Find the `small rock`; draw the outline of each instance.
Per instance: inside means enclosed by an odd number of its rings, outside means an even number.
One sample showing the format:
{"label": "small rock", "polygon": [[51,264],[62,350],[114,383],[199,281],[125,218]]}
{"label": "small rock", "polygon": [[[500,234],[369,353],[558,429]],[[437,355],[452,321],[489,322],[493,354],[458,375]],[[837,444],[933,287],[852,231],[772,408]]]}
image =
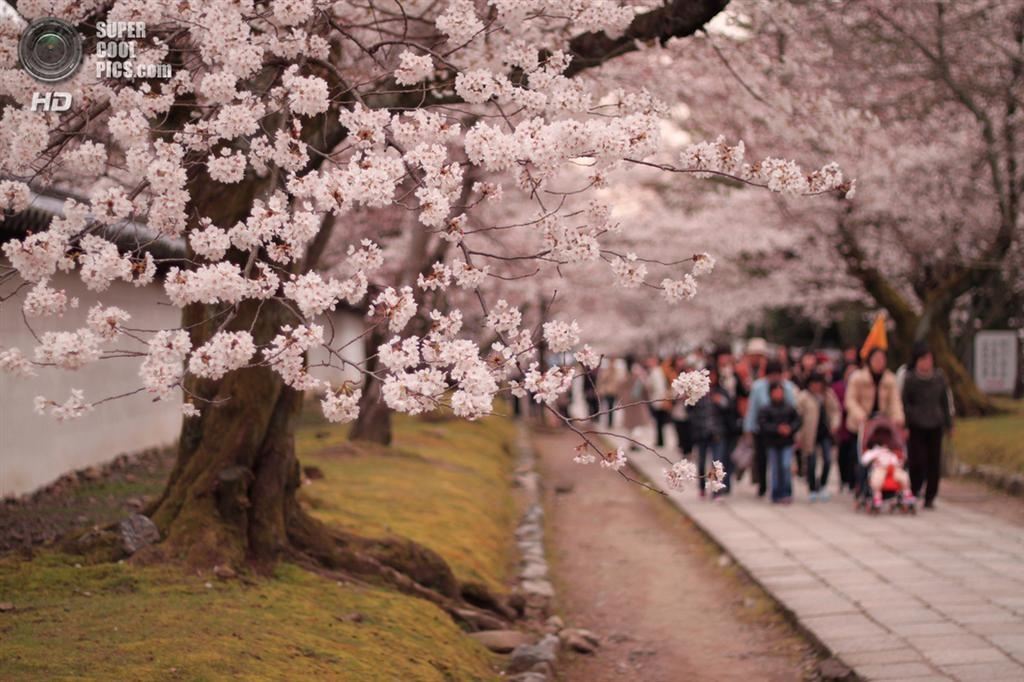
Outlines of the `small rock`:
{"label": "small rock", "polygon": [[516,536],[520,541],[540,538],[542,532],[538,523],[529,522],[521,525],[516,531]]}
{"label": "small rock", "polygon": [[216,565],[213,569],[214,575],[220,579],[225,580],[231,579],[237,577],[237,572],[231,567],[227,565]]}
{"label": "small rock", "polygon": [[135,513],[120,522],[119,527],[122,548],[127,554],[131,555],[143,548],[153,544],[160,539],[159,531],[153,521],[141,514]]}
{"label": "small rock", "polygon": [[546,563],[542,561],[532,561],[527,563],[520,573],[520,577],[525,580],[534,580],[544,578],[546,578],[548,571],[548,567]]}
{"label": "small rock", "polygon": [[14,604],[10,602],[0,602],[0,612],[9,612],[14,610]]}
{"label": "small rock", "polygon": [[560,631],[558,636],[563,646],[567,648],[580,653],[589,654],[594,653],[600,645],[600,639],[592,632],[587,630],[571,628],[567,628]]}
{"label": "small rock", "polygon": [[513,591],[508,598],[508,606],[517,614],[521,616],[525,611],[526,607],[526,597],[521,591]]}
{"label": "small rock", "polygon": [[517,475],[515,481],[515,485],[524,489],[529,497],[535,499],[538,491],[539,483],[537,474],[533,472],[527,472]]}
{"label": "small rock", "polygon": [[506,628],[506,624],[501,619],[486,612],[473,609],[454,609],[455,614],[475,629],[480,631],[497,630],[502,630]]}
{"label": "small rock", "polygon": [[726,554],[721,554],[717,560],[718,566],[724,568],[729,566],[733,563],[730,556]]}
{"label": "small rock", "polygon": [[528,645],[532,640],[530,636],[518,630],[490,630],[470,633],[469,636],[477,641],[488,649],[497,653],[509,653],[521,645]]}
{"label": "small rock", "polygon": [[551,615],[547,620],[545,624],[550,629],[556,632],[562,630],[565,626],[564,622],[562,618],[556,615]]}
{"label": "small rock", "polygon": [[574,635],[564,639],[564,645],[566,648],[581,654],[592,654],[596,652],[596,647],[595,647],[583,638]]}
{"label": "small rock", "polygon": [[534,667],[544,663],[551,664],[556,660],[557,650],[559,642],[558,637],[548,634],[536,644],[523,644],[518,646],[512,651],[511,658],[507,671],[509,674],[513,674],[531,671]]}
{"label": "small rock", "polygon": [[751,609],[757,607],[757,600],[750,597],[746,597],[743,601],[744,608]]}
{"label": "small rock", "polygon": [[852,670],[836,658],[830,658],[821,662],[818,668],[819,677],[824,681],[833,682],[838,682],[852,679]]}
{"label": "small rock", "polygon": [[506,678],[508,682],[547,682],[548,678],[546,674],[535,672],[523,672]]}
{"label": "small rock", "polygon": [[125,500],[124,505],[128,508],[137,511],[141,510],[145,505],[145,501],[140,497],[132,497]]}
{"label": "small rock", "polygon": [[536,595],[550,598],[554,598],[554,591],[551,583],[546,580],[524,580],[521,584],[523,591],[529,595]]}

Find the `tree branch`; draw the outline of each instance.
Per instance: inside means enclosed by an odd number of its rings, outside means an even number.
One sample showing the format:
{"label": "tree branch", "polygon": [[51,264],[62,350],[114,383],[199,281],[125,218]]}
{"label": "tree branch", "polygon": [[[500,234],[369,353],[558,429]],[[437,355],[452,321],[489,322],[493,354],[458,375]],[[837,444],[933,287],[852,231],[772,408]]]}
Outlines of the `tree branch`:
{"label": "tree branch", "polygon": [[673,0],[658,9],[637,15],[622,36],[613,39],[603,32],[581,34],[570,41],[571,62],[564,75],[571,77],[584,70],[598,66],[609,60],[638,49],[638,43],[658,40],[663,46],[669,39],[689,36],[698,31],[725,8],[730,0]]}

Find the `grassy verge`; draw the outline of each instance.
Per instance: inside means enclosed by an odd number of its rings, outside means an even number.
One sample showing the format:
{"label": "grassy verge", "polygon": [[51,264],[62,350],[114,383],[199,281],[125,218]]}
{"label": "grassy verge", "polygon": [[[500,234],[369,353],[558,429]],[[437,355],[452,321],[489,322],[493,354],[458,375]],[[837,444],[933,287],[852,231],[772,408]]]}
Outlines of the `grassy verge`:
{"label": "grassy verge", "polygon": [[[512,437],[512,424],[506,421],[470,422],[457,420],[435,423],[399,418],[393,448],[351,444],[338,439],[338,435],[315,430],[299,441],[303,449],[316,453],[301,456],[304,464],[318,467],[325,477],[304,487],[302,495],[319,518],[365,536],[397,535],[408,537],[436,551],[448,561],[459,580],[481,582],[489,588],[501,591],[512,557],[509,541],[515,524],[514,504],[507,490],[513,460],[507,445]],[[320,434],[327,445],[316,449],[308,441]]]}
{"label": "grassy verge", "polygon": [[991,417],[961,419],[957,422],[953,440],[954,451],[958,459],[965,463],[973,465],[990,465],[1014,473],[1024,473],[1024,401],[1000,400],[999,405],[1007,412]]}
{"label": "grassy verge", "polygon": [[[75,558],[43,551],[30,561],[10,555],[0,559],[0,679],[285,679],[308,678],[367,680],[480,680],[496,678],[493,656],[462,633],[446,614],[428,602],[379,588],[336,583],[291,565],[281,565],[272,578],[220,581],[210,576],[187,576],[174,567],[140,567],[125,563],[78,566]],[[451,563],[457,577],[501,588],[508,565],[514,517],[509,477],[513,462],[507,447],[512,428],[502,421],[428,423],[410,419],[398,421],[394,448],[345,445],[344,429],[309,419],[298,436],[301,461],[324,474],[303,488],[302,497],[321,518],[368,535],[401,534],[428,545]]]}

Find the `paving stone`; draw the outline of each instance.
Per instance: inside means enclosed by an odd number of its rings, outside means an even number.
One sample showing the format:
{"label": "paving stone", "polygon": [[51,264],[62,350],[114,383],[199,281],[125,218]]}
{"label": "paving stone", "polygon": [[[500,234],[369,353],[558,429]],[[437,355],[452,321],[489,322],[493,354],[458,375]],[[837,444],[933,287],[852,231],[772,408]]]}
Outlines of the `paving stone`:
{"label": "paving stone", "polygon": [[902,637],[909,638],[916,636],[953,635],[963,632],[963,628],[954,623],[943,621],[944,622],[922,623],[903,623],[889,624],[888,626],[893,632]]}
{"label": "paving stone", "polygon": [[887,635],[886,629],[861,614],[843,614],[839,615],[813,616],[802,619],[802,623],[813,632],[824,637],[846,638],[880,636]]}
{"label": "paving stone", "polygon": [[980,663],[1011,663],[1010,659],[1000,651],[993,647],[972,649],[947,649],[925,652],[925,658],[937,665],[950,666],[954,665]]}
{"label": "paving stone", "polygon": [[951,675],[954,679],[964,682],[986,682],[990,680],[1022,680],[1021,666],[1011,663],[977,663],[968,665],[946,666],[941,669]]}
{"label": "paving stone", "polygon": [[971,634],[961,629],[957,634],[951,635],[925,636],[913,636],[907,637],[907,641],[916,648],[926,653],[933,651],[956,649],[979,649],[988,646],[983,638]]}
{"label": "paving stone", "polygon": [[820,637],[829,649],[842,656],[853,653],[875,652],[891,650],[893,646],[900,643],[900,639],[891,635],[881,636],[855,637]]}
{"label": "paving stone", "polygon": [[905,648],[877,651],[855,652],[843,654],[843,661],[860,670],[860,666],[877,665],[892,663],[902,663],[924,661],[922,655],[912,648],[904,647]]}
{"label": "paving stone", "polygon": [[984,636],[999,635],[1024,634],[1024,620],[1012,623],[987,623],[967,624],[963,628],[975,634]]}
{"label": "paving stone", "polygon": [[1013,654],[1019,653],[1024,654],[1024,634],[1017,634],[1015,635],[995,635],[988,637],[991,642],[1002,649]]}
{"label": "paving stone", "polygon": [[925,663],[915,662],[904,662],[902,663],[872,664],[859,666],[855,670],[861,677],[871,680],[904,680],[910,677],[934,674],[934,669]]}

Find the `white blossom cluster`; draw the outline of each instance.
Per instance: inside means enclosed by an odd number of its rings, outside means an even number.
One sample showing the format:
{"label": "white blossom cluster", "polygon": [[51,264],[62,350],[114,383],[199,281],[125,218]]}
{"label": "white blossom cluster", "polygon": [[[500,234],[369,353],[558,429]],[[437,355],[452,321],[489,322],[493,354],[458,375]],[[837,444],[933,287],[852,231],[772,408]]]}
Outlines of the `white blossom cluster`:
{"label": "white blossom cluster", "polygon": [[[271,367],[292,389],[317,392],[327,420],[354,421],[368,390],[354,381],[338,387],[311,374],[309,357],[315,350],[380,384],[382,400],[393,410],[417,414],[443,407],[469,420],[489,414],[504,391],[549,406],[570,390],[578,366],[597,369],[602,360],[573,319],[536,322],[532,301],[543,300],[549,270],[606,265],[615,284],[630,289],[651,288],[673,304],[691,299],[716,262],[707,253],[694,255],[689,273],[642,254],[600,193],[611,173],[666,152],[660,130],[670,107],[646,90],[617,87],[612,79],[574,77],[571,37],[592,32],[621,37],[643,7],[617,0],[517,0],[414,2],[402,10],[436,33],[427,40],[419,29],[393,41],[396,25],[365,5],[304,0],[212,0],[168,6],[146,0],[115,0],[107,6],[109,20],[144,21],[159,35],[139,43],[148,61],[161,62],[173,47],[183,66],[168,81],[114,82],[85,77],[89,64],[67,83],[76,107],[65,115],[30,110],[34,86],[16,66],[16,36],[0,31],[0,93],[5,101],[0,118],[0,221],[29,207],[37,184],[79,188],[46,229],[4,241],[2,254],[28,287],[21,307],[27,320],[64,315],[80,303],[55,283],[67,272],[98,294],[125,283],[157,286],[170,304],[206,318],[186,329],[131,330],[129,311],[90,300],[84,328],[44,332],[32,350],[0,349],[0,370],[24,377],[51,368],[74,370],[109,357],[139,356],[141,387],[161,401],[184,394],[183,415],[198,416],[200,399],[187,391],[186,375],[213,381],[254,366]],[[743,143],[730,147],[721,139],[687,147],[674,171],[723,174],[779,192],[813,194],[847,186],[835,163],[809,173],[783,159],[747,163]],[[344,346],[362,339],[336,339],[330,314],[345,305],[361,311],[380,344],[363,363],[340,360]],[[76,22],[90,18],[99,5],[24,0],[18,8],[28,18],[56,13]],[[93,407],[78,390],[62,403],[39,398],[38,409],[63,420],[85,414]],[[235,319],[254,310],[286,310],[291,317],[265,336]],[[673,391],[691,405],[708,391],[708,375],[691,371],[673,381]],[[539,345],[571,362],[541,371]],[[628,462],[621,449],[601,457],[601,466],[619,472]],[[185,247],[185,256],[157,257],[164,241]],[[669,483],[693,479],[681,462],[670,470]],[[623,232],[628,244],[616,253],[608,241]],[[725,474],[715,469],[707,480],[713,489]],[[324,262],[307,267],[320,246]],[[579,461],[598,461],[584,451]]]}
{"label": "white blossom cluster", "polygon": [[745,144],[741,141],[735,146],[726,145],[724,136],[720,136],[713,142],[700,142],[689,146],[680,154],[679,161],[683,170],[697,173],[698,177],[706,177],[712,174],[723,174],[742,181],[766,186],[770,191],[789,194],[814,194],[847,189],[842,172],[837,164],[833,162],[808,173],[792,160],[769,158],[753,163],[748,163],[745,158]]}
{"label": "white blossom cluster", "polygon": [[668,469],[663,469],[663,474],[667,487],[672,490],[679,491],[684,489],[686,484],[697,480],[698,474],[696,464],[688,460],[682,460],[675,463]]}
{"label": "white blossom cluster", "polygon": [[686,405],[694,405],[710,391],[710,378],[708,369],[701,369],[682,372],[674,379],[671,386],[676,396],[684,401]]}

